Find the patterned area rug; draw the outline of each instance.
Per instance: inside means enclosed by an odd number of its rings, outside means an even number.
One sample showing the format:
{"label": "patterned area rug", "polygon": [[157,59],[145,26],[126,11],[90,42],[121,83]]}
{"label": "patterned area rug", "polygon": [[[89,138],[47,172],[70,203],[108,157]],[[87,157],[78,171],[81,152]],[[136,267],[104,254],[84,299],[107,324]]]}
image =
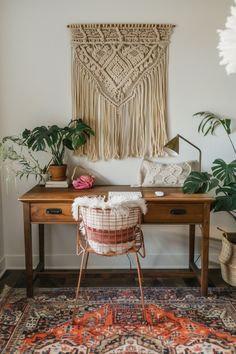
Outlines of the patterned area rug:
{"label": "patterned area rug", "polygon": [[144,288],[146,309],[145,318],[139,303],[139,291],[135,288],[84,288],[81,292],[76,324],[70,321],[74,303],[75,290],[71,288],[59,289],[36,289],[35,298],[30,300],[26,298],[24,289],[5,288],[0,297],[0,353],[10,354],[23,353],[40,353],[44,354],[67,353],[81,354],[88,353],[151,354],[156,353],[171,354],[206,353],[223,354],[236,353],[236,289],[210,288],[208,299],[200,296],[199,288]]}

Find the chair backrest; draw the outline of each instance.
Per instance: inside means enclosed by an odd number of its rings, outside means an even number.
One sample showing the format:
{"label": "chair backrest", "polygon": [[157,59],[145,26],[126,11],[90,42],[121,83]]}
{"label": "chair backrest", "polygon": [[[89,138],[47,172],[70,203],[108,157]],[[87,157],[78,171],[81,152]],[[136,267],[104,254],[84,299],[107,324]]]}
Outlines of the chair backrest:
{"label": "chair backrest", "polygon": [[140,208],[136,206],[130,207],[126,207],[125,209],[119,210],[111,208],[105,209],[86,206],[79,206],[79,213],[81,217],[85,231],[85,238],[89,245],[95,253],[101,254],[109,256],[122,254],[127,252],[141,242],[142,237],[141,224],[141,212]]}

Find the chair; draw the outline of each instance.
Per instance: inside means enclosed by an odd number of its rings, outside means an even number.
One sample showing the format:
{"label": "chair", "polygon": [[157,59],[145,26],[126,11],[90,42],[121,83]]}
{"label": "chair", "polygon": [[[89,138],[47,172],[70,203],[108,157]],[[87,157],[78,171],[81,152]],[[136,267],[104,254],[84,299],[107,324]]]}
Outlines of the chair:
{"label": "chair", "polygon": [[139,259],[139,255],[145,258],[145,250],[142,230],[141,227],[141,214],[146,212],[146,205],[144,199],[132,200],[120,200],[117,202],[105,202],[103,198],[91,198],[86,197],[82,198],[76,198],[72,206],[73,216],[78,220],[77,235],[77,254],[82,256],[76,294],[75,306],[72,316],[72,321],[75,322],[75,317],[78,304],[78,300],[82,275],[83,272],[87,267],[89,253],[93,253],[108,257],[134,253],[136,261],[142,308],[145,317],[144,298],[142,284],[142,274]]}

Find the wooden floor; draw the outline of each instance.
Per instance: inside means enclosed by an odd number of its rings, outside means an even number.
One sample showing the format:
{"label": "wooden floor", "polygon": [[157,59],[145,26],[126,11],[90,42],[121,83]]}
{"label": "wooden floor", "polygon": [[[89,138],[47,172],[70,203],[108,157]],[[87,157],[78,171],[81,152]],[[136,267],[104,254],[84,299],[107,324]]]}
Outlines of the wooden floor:
{"label": "wooden floor", "polygon": [[[107,287],[105,286],[116,287],[136,286],[138,285],[136,273],[134,270],[123,270],[104,270],[94,273],[94,271],[88,270],[85,277],[82,280],[82,286],[91,287]],[[143,270],[144,280],[144,286],[163,287],[181,287],[185,286],[192,287],[196,287],[200,285],[195,278],[175,277],[155,277],[155,272],[152,270]],[[48,288],[61,287],[75,287],[77,280],[77,274],[62,276],[56,273],[50,277],[41,277],[35,281],[35,286]],[[22,270],[7,270],[0,280],[0,290],[6,285],[11,287],[22,288],[26,287],[25,278],[25,272]],[[208,287],[223,287],[230,286],[222,280],[220,269],[211,269],[209,272],[209,278]]]}

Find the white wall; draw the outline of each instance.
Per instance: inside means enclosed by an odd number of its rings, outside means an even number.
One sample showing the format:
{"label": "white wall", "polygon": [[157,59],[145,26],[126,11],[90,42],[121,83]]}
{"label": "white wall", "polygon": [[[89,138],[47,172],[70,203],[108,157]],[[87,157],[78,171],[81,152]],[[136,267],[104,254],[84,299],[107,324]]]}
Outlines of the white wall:
{"label": "white wall", "polygon": [[[221,157],[230,160],[235,158],[226,137],[220,132],[218,136],[205,138],[197,133],[198,120],[192,118],[192,114],[201,110],[209,110],[234,118],[236,114],[235,97],[236,75],[227,76],[224,68],[220,66],[216,47],[218,43],[217,28],[223,28],[233,0],[106,0],[0,0],[0,102],[1,132],[2,136],[20,133],[25,128],[31,128],[43,124],[49,125],[54,123],[61,124],[68,122],[71,116],[70,62],[70,33],[66,26],[71,23],[174,23],[176,27],[171,39],[169,73],[168,116],[168,128],[170,137],[180,133],[202,149],[203,155],[203,169],[208,170],[214,158]],[[148,256],[142,266],[165,267],[177,266],[181,267],[187,265],[187,253],[188,247],[182,234],[186,231],[186,227],[145,226],[144,230]],[[2,196],[3,210],[3,231],[7,268],[22,268],[24,264],[24,256],[22,206],[17,201],[18,196],[33,186],[34,180],[20,182],[15,190],[13,184],[8,193],[4,192]],[[78,261],[75,255],[75,230],[73,226],[47,226],[47,265],[58,267],[63,266],[72,267],[77,266]],[[101,174],[105,180],[115,184],[135,184],[140,159],[127,159],[129,160],[91,163],[83,162]],[[219,214],[212,217],[210,253],[211,265],[216,267],[220,244],[220,233],[216,229],[216,225],[232,230],[234,226],[227,214]],[[110,267],[127,267],[128,262],[121,259],[103,260],[94,258],[90,266],[103,265]],[[2,242],[0,233],[0,247],[2,250]],[[77,159],[76,164],[82,160]],[[235,140],[235,134],[231,137]]]}

